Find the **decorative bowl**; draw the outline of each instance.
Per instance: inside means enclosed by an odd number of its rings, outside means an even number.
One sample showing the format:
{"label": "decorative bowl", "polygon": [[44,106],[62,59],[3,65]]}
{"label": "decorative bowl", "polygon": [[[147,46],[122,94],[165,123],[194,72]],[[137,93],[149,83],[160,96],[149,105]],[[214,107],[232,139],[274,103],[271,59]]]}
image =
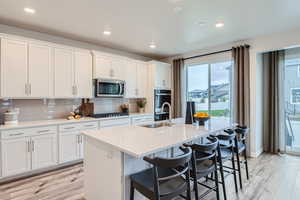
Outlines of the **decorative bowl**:
{"label": "decorative bowl", "polygon": [[208,117],[194,117],[195,121],[201,126],[204,126],[205,125],[205,121],[209,120],[210,119],[209,115]]}

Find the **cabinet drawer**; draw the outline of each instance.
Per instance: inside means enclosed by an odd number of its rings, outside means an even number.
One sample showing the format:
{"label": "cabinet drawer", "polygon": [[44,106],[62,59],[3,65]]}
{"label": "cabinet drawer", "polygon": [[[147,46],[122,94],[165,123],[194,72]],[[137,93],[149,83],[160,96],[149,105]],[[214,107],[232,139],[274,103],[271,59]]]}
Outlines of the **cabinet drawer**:
{"label": "cabinet drawer", "polygon": [[31,128],[27,130],[30,131],[30,136],[42,135],[47,134],[56,134],[57,132],[57,127],[55,126],[46,126],[48,127],[43,127]]}
{"label": "cabinet drawer", "polygon": [[106,120],[100,121],[100,128],[109,127],[118,126],[129,125],[130,123],[130,119],[128,118],[121,118],[123,119],[118,119]]}
{"label": "cabinet drawer", "polygon": [[132,124],[138,124],[142,123],[153,122],[154,121],[154,117],[152,116],[146,116],[142,117],[136,117],[132,118]]}
{"label": "cabinet drawer", "polygon": [[81,130],[92,129],[98,129],[98,122],[90,122],[86,123],[82,123],[80,124],[81,126]]}
{"label": "cabinet drawer", "polygon": [[59,128],[59,132],[63,132],[76,131],[80,130],[81,126],[79,123],[77,124],[72,124],[60,125]]}
{"label": "cabinet drawer", "polygon": [[30,136],[30,131],[27,129],[15,129],[13,130],[2,131],[1,134],[1,139],[10,139],[23,137]]}

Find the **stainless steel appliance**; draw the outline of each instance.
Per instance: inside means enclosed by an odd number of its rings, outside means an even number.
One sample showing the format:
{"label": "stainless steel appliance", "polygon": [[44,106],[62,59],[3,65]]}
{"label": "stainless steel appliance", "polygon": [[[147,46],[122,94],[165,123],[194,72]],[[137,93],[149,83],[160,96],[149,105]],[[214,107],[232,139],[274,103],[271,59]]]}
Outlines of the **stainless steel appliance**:
{"label": "stainless steel appliance", "polygon": [[125,81],[121,80],[109,79],[95,79],[95,83],[94,81],[95,87],[95,97],[124,97],[125,93]]}
{"label": "stainless steel appliance", "polygon": [[92,115],[92,117],[97,118],[109,118],[118,117],[125,116],[129,116],[129,115],[128,113],[120,112],[115,112],[111,113],[101,113]]}
{"label": "stainless steel appliance", "polygon": [[170,114],[171,110],[170,111],[171,106],[163,106],[163,104],[167,103],[171,105],[171,90],[167,90],[155,89],[154,92],[154,117],[155,121],[160,121],[168,119]]}

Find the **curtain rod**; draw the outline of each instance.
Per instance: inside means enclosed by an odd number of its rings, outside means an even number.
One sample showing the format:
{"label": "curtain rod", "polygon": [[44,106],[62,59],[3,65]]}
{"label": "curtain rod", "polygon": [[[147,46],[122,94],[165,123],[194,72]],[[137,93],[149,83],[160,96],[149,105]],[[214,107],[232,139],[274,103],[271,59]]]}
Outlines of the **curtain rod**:
{"label": "curtain rod", "polygon": [[223,50],[209,53],[195,56],[185,58],[182,60],[186,60],[202,57],[212,55],[222,53],[228,52],[233,50],[231,49],[225,49],[227,50]]}
{"label": "curtain rod", "polygon": [[[231,49],[227,49],[219,51],[208,53],[200,55],[189,57],[182,59],[185,60],[192,59],[202,57],[216,54],[223,53],[227,52],[232,51],[232,47]],[[248,48],[251,46],[247,44],[243,45],[247,48]]]}

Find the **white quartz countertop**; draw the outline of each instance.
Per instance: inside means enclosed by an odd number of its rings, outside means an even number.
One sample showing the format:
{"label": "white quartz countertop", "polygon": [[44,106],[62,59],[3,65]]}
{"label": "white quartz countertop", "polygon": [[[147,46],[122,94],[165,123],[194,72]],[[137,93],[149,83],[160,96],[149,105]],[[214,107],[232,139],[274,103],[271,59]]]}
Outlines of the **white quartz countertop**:
{"label": "white quartz countertop", "polygon": [[232,127],[228,120],[222,119],[212,119],[207,121],[205,126],[196,127],[192,125],[187,125],[183,123],[183,120],[176,120],[177,122],[171,127],[149,128],[138,126],[138,125],[118,127],[105,128],[100,130],[92,131],[84,131],[81,133],[91,139],[110,145],[114,148],[116,148],[120,151],[128,154],[137,158],[138,158],[176,146],[180,145],[186,142],[190,142],[191,141],[228,128]]}
{"label": "white quartz countertop", "polygon": [[153,115],[153,113],[131,113],[127,116],[112,117],[106,118],[99,118],[85,117],[78,120],[74,119],[75,120],[59,119],[47,120],[29,121],[19,122],[18,124],[14,125],[0,125],[0,132],[1,130],[16,129],[25,128],[43,126],[58,125],[62,124],[75,123],[80,123],[96,121],[104,120],[117,119],[133,117],[140,117],[149,115]]}

